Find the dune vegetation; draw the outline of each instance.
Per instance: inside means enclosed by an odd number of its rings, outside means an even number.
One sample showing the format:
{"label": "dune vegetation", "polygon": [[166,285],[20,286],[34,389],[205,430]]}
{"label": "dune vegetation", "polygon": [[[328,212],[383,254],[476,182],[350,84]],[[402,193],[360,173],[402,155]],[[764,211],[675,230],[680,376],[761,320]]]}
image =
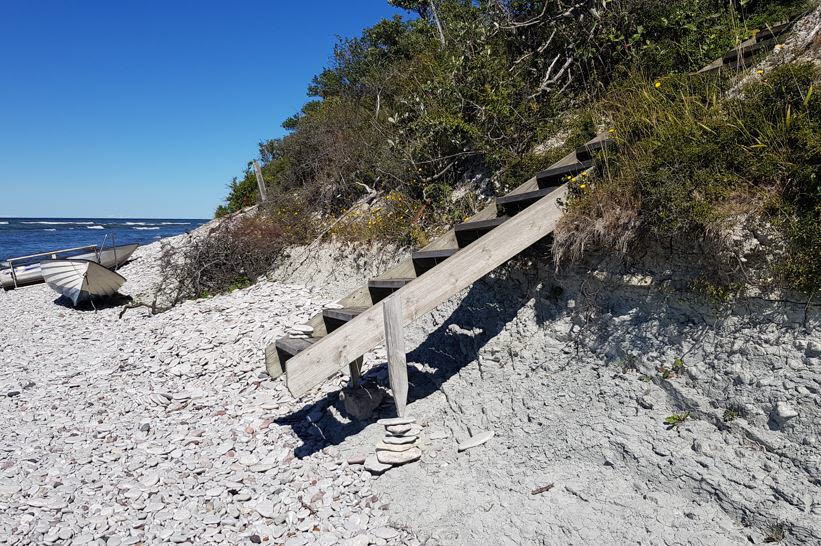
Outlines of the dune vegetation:
{"label": "dune vegetation", "polygon": [[[314,78],[308,89],[311,99],[294,115],[283,122],[287,135],[260,143],[257,156],[269,194],[261,215],[276,226],[276,245],[307,243],[326,233],[356,241],[380,239],[416,246],[476,210],[478,190],[489,196],[507,191],[606,127],[619,144],[606,172],[575,191],[554,250],[559,259],[578,256],[587,249],[601,246],[625,252],[642,236],[720,236],[737,220],[755,215],[781,234],[780,251],[770,273],[787,287],[814,292],[821,284],[819,158],[817,72],[811,65],[787,65],[730,94],[735,75],[695,76],[691,74],[756,32],[809,8],[808,2],[793,0],[556,1],[502,0],[391,0],[408,15],[384,20],[337,44],[330,65]],[[225,203],[216,210],[218,218],[257,203],[259,196],[252,163],[231,183]]]}

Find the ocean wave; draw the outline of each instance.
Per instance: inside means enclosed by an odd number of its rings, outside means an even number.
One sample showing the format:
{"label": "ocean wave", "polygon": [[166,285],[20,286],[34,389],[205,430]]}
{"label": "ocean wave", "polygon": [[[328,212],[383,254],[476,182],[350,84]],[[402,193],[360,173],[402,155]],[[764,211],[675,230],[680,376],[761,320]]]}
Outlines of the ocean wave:
{"label": "ocean wave", "polygon": [[57,231],[56,228],[44,228],[43,231],[49,232],[53,232]]}
{"label": "ocean wave", "polygon": [[23,221],[22,224],[28,224],[51,225],[90,225],[95,222],[77,222],[55,221]]}
{"label": "ocean wave", "polygon": [[7,225],[10,223],[7,221],[0,221],[0,225]]}
{"label": "ocean wave", "polygon": [[161,222],[160,226],[161,225],[190,225],[190,222]]}
{"label": "ocean wave", "polygon": [[156,227],[135,227],[132,229],[139,230],[157,230],[160,228],[155,226]]}
{"label": "ocean wave", "polygon": [[134,226],[157,225],[153,223],[139,222],[124,222],[123,225]]}
{"label": "ocean wave", "polygon": [[89,229],[104,229],[104,227],[99,225],[91,225],[86,227]]}

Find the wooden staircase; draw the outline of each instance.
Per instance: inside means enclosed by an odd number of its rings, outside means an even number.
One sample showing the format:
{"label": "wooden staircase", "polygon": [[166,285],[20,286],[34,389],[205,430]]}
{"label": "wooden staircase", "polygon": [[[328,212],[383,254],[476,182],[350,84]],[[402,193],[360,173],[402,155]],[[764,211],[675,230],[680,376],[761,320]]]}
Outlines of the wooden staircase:
{"label": "wooden staircase", "polygon": [[[385,340],[382,300],[393,295],[398,298],[402,325],[415,320],[467,287],[503,263],[552,233],[562,215],[562,201],[568,192],[567,181],[597,167],[598,157],[614,145],[606,133],[602,133],[504,196],[498,198],[465,222],[457,225],[447,233],[338,302],[339,309],[326,309],[307,322],[314,329],[308,339],[287,337],[279,339],[266,348],[266,368],[272,379],[286,373],[288,390],[298,398],[348,366],[355,381],[359,376],[363,355]],[[796,18],[761,32],[702,69],[700,73],[744,65],[753,55],[776,45]]]}
{"label": "wooden staircase", "polygon": [[729,51],[725,55],[699,70],[698,73],[706,73],[724,69],[731,69],[735,70],[746,67],[751,58],[757,54],[770,50],[784,41],[787,33],[800,16],[796,16],[787,21],[762,30],[755,35]]}
{"label": "wooden staircase", "polygon": [[349,365],[353,376],[358,376],[362,355],[384,341],[382,300],[394,294],[401,299],[402,322],[407,323],[428,312],[508,260],[551,233],[562,215],[561,200],[567,194],[567,180],[595,167],[595,155],[603,152],[613,142],[603,133],[526,182],[507,195],[494,201],[472,217],[386,272],[339,301],[340,309],[326,309],[307,322],[314,330],[309,339],[281,338],[266,349],[266,369],[273,378],[286,372],[287,385],[293,396],[300,396]]}

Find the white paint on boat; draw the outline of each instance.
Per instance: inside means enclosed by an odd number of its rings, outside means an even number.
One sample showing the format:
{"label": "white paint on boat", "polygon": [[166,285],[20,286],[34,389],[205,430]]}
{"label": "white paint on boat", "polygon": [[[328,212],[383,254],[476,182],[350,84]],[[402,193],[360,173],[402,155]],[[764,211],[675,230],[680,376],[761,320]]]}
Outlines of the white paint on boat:
{"label": "white paint on boat", "polygon": [[70,260],[48,260],[41,262],[41,269],[44,280],[54,290],[71,300],[75,306],[80,302],[114,295],[127,280],[117,273],[106,268],[94,261],[88,260],[68,259]]}
{"label": "white paint on boat", "polygon": [[[94,250],[70,256],[60,256],[67,251],[56,251],[30,256],[33,258],[39,256],[51,259],[73,259],[94,261],[107,268],[112,269],[118,268],[128,260],[139,245],[135,244],[127,244],[108,248],[100,251]],[[0,284],[7,291],[15,288],[43,282],[40,263],[35,263],[14,267],[14,276],[11,269],[0,270]]]}

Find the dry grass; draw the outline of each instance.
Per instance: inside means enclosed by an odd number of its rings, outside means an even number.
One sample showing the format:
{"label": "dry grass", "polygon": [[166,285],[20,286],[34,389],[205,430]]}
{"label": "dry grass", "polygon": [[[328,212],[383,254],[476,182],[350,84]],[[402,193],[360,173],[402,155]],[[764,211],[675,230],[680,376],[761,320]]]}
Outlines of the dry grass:
{"label": "dry grass", "polygon": [[654,82],[635,78],[616,89],[595,107],[602,120],[608,120],[620,149],[605,160],[604,171],[588,179],[572,180],[566,215],[556,231],[554,253],[558,263],[576,259],[593,246],[628,253],[631,242],[648,237],[705,240],[720,253],[728,235],[738,227],[738,219],[754,217],[779,228],[788,249],[772,263],[772,272],[785,286],[813,293],[821,286],[821,198],[821,101],[814,91],[821,78],[818,69],[807,63],[780,66],[744,88],[738,97],[725,97],[724,92],[732,82],[711,77],[672,77]]}

